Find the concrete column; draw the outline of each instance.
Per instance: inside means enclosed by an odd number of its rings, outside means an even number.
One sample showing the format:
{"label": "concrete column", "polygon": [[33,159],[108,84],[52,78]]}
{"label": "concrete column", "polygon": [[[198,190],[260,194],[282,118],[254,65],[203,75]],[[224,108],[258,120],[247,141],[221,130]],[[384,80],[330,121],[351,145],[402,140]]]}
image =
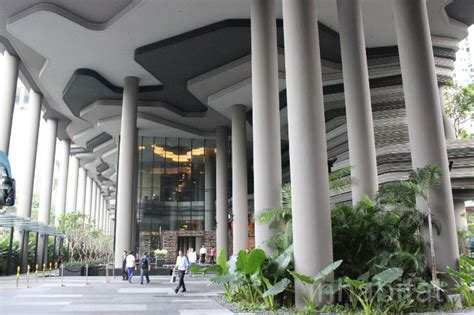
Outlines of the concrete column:
{"label": "concrete column", "polygon": [[60,154],[59,159],[59,172],[57,190],[56,217],[55,215],[56,225],[58,222],[59,216],[66,214],[66,204],[67,190],[68,178],[69,162],[70,144],[70,140],[65,139],[60,141],[59,142],[59,150]]}
{"label": "concrete column", "polygon": [[133,191],[134,185],[135,153],[136,155],[135,142],[137,123],[137,101],[139,81],[137,77],[126,77],[124,84],[121,127],[120,142],[120,150],[117,186],[117,218],[116,216],[117,231],[115,245],[115,267],[121,267],[121,254],[124,249],[130,250],[132,245],[131,242],[131,234],[132,228],[130,219],[133,207],[134,197]]}
{"label": "concrete column", "polygon": [[202,236],[196,236],[195,239],[195,248],[196,246],[195,251],[197,252],[198,260],[199,262],[200,260],[200,256],[199,251],[204,243],[203,243],[204,241]]}
{"label": "concrete column", "polygon": [[[27,119],[24,123],[29,127],[24,130],[26,134],[24,140],[26,142],[22,147],[22,155],[23,159],[22,164],[22,168],[20,173],[21,177],[17,178],[17,188],[19,197],[17,205],[17,215],[24,218],[31,218],[31,211],[33,192],[34,178],[39,129],[42,100],[42,95],[30,90]],[[28,232],[20,231],[15,235],[20,242],[22,262],[21,260],[22,269],[26,268],[28,255]]]}
{"label": "concrete column", "polygon": [[104,206],[102,203],[99,207],[99,210],[97,212],[97,228],[101,229],[102,227],[102,221]]}
{"label": "concrete column", "polygon": [[92,180],[88,175],[86,178],[85,203],[84,212],[87,217],[89,217],[91,216],[92,196]]}
{"label": "concrete column", "polygon": [[95,181],[93,180],[92,180],[91,199],[91,211],[90,220],[91,222],[96,219],[95,218],[98,210],[96,206],[97,200],[97,186]]}
{"label": "concrete column", "polygon": [[82,213],[84,213],[85,209],[85,205],[86,185],[86,181],[87,173],[85,169],[81,167],[79,169],[78,187],[77,200],[76,211]]}
{"label": "concrete column", "polygon": [[205,219],[204,217],[206,231],[211,231],[215,228],[216,214],[215,204],[216,200],[216,167],[215,152],[214,148],[206,148],[205,157]]}
{"label": "concrete column", "polygon": [[246,107],[243,105],[234,105],[232,109],[232,192],[233,226],[233,254],[237,253],[241,250],[245,250],[248,246],[248,194],[247,171],[247,150],[246,127]]}
{"label": "concrete column", "polygon": [[6,49],[3,54],[3,61],[0,70],[1,71],[0,76],[1,81],[0,88],[0,151],[5,152],[8,156],[10,139],[14,109],[18,76],[19,63],[19,59],[9,54]]}
{"label": "concrete column", "polygon": [[[268,208],[276,208],[281,206],[281,192],[282,178],[279,100],[276,24],[275,0],[251,0],[251,36],[252,58],[252,88],[253,134],[254,187],[254,205],[255,213]],[[255,221],[255,245],[264,249],[268,254],[273,251],[264,243],[276,234],[275,230],[270,229],[269,224],[263,225]]]}
{"label": "concrete column", "polygon": [[101,192],[99,185],[96,189],[96,196],[98,196],[98,198],[96,198],[96,210],[94,214],[94,218],[97,226],[97,223],[98,209],[101,209],[103,201],[103,197],[101,193]]}
{"label": "concrete column", "polygon": [[466,254],[468,250],[469,246],[468,222],[465,204],[464,200],[460,199],[454,199],[454,212],[456,227],[458,234],[457,234],[460,239],[458,240],[459,244],[459,249],[461,254]]}
{"label": "concrete column", "polygon": [[454,199],[454,211],[455,217],[456,227],[458,231],[466,231],[468,228],[468,223],[466,209],[464,200],[460,199]]}
{"label": "concrete column", "polygon": [[352,200],[355,205],[366,195],[373,198],[378,190],[377,166],[373,123],[368,72],[361,4],[361,0],[338,0],[337,3],[341,51],[343,71],[345,102],[348,136],[350,163],[353,168],[351,173],[358,183],[352,186]]}
{"label": "concrete column", "polygon": [[70,156],[68,176],[67,192],[66,207],[66,213],[76,212],[77,199],[78,191],[79,164],[78,159],[74,156]]}
{"label": "concrete column", "polygon": [[217,252],[219,255],[223,249],[228,256],[229,253],[228,248],[228,152],[228,143],[229,131],[227,127],[221,127],[216,128],[216,197],[216,246]]}
{"label": "concrete column", "polygon": [[[442,175],[440,188],[432,191],[430,195],[430,203],[433,216],[438,222],[442,222],[441,234],[434,233],[434,243],[436,254],[437,271],[445,272],[448,266],[456,269],[459,255],[451,186],[448,165],[448,161],[439,97],[427,10],[425,0],[392,0],[394,18],[398,44],[408,125],[412,162],[413,168],[421,168],[429,164],[438,165],[442,170]],[[425,209],[426,205],[418,203],[418,209]],[[430,252],[427,247],[426,254],[430,258]]]}
{"label": "concrete column", "polygon": [[[315,275],[333,261],[331,222],[329,202],[329,186],[327,168],[327,154],[320,56],[319,43],[318,23],[316,1],[305,1],[283,0],[283,7],[287,95],[291,182],[292,192],[293,231],[295,268],[298,273],[309,275]],[[296,288],[296,302],[298,306],[304,305],[302,298],[306,293],[301,283],[297,281]]]}
{"label": "concrete column", "polygon": [[[57,128],[57,120],[53,119],[47,119],[43,126],[44,126],[45,130],[43,134],[45,138],[43,143],[44,147],[41,148],[42,152],[41,176],[40,199],[38,218],[38,222],[48,225],[50,224],[50,216],[54,168],[56,144]],[[41,233],[38,244],[38,262],[42,264],[47,254],[47,236]]]}
{"label": "concrete column", "polygon": [[105,230],[106,214],[105,208],[103,202],[101,205],[101,211],[100,228],[103,230]]}
{"label": "concrete column", "polygon": [[23,150],[22,155],[23,157],[21,173],[21,177],[17,179],[17,187],[19,194],[17,209],[17,215],[26,218],[31,218],[31,210],[33,191],[34,178],[37,150],[38,139],[40,120],[42,101],[42,95],[30,90],[27,121],[25,121],[25,125],[29,127],[23,130],[26,134],[24,138],[26,142],[22,147]]}

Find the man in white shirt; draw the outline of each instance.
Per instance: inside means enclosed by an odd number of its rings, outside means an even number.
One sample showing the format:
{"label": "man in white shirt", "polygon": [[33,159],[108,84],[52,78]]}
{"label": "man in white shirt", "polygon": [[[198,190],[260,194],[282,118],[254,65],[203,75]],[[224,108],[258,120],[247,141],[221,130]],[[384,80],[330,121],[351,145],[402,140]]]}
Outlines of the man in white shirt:
{"label": "man in white shirt", "polygon": [[128,270],[128,280],[130,284],[133,276],[135,268],[135,257],[133,254],[133,252],[129,252],[131,253],[126,257],[126,266]]}
{"label": "man in white shirt", "polygon": [[203,264],[205,263],[206,256],[207,254],[207,250],[203,244],[202,246],[199,253],[200,255],[200,263]]}
{"label": "man in white shirt", "polygon": [[[197,254],[192,247],[191,249],[190,247],[188,254],[188,256],[189,264],[192,265],[196,264],[197,260]],[[191,272],[190,271],[190,276],[193,277],[193,273]]]}
{"label": "man in white shirt", "polygon": [[179,277],[179,282],[178,286],[175,290],[176,295],[181,287],[182,287],[182,292],[186,292],[186,290],[184,280],[184,276],[188,269],[189,263],[189,261],[187,257],[183,255],[183,251],[179,251],[178,255],[174,269],[176,271],[178,271]]}

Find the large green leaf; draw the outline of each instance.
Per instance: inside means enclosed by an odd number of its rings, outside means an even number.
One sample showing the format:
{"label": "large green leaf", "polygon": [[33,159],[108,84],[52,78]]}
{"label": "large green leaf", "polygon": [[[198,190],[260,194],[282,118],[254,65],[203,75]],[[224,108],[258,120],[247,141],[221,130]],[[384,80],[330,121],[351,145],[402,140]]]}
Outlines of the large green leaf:
{"label": "large green leaf", "polygon": [[363,281],[352,279],[346,276],[344,279],[344,281],[345,283],[350,285],[358,289],[361,289],[369,285],[369,283]]}
{"label": "large green leaf", "polygon": [[275,261],[277,264],[279,273],[280,272],[284,272],[287,268],[288,266],[291,262],[293,258],[293,247],[291,244],[283,253],[276,257]]}
{"label": "large green leaf", "polygon": [[273,286],[263,293],[263,297],[274,296],[284,291],[288,286],[291,282],[289,279],[285,278],[282,279],[273,285]]}
{"label": "large green leaf", "polygon": [[448,274],[452,276],[452,277],[456,277],[465,282],[469,284],[473,283],[474,281],[474,277],[468,274],[463,272],[459,272],[453,269],[448,266]]}
{"label": "large green leaf", "polygon": [[238,253],[236,263],[236,271],[241,271],[243,272],[247,263],[248,258],[248,254],[243,250],[240,250]]}
{"label": "large green leaf", "polygon": [[256,248],[251,251],[248,255],[247,263],[245,267],[245,274],[250,275],[256,272],[261,268],[262,264],[266,258],[267,258],[265,253],[262,249]]}
{"label": "large green leaf", "polygon": [[221,251],[218,256],[217,260],[217,264],[221,267],[224,273],[227,271],[227,256],[225,250],[221,250]]}
{"label": "large green leaf", "polygon": [[341,278],[337,279],[337,280],[322,287],[322,293],[328,295],[333,295],[343,289],[347,287],[347,284],[344,283],[344,279]]}
{"label": "large green leaf", "polygon": [[380,287],[384,286],[391,283],[400,278],[403,274],[403,270],[400,268],[389,268],[375,275],[372,280],[373,280],[374,284]]}
{"label": "large green leaf", "polygon": [[290,273],[294,278],[299,280],[303,283],[312,284],[310,285],[314,284],[314,280],[313,277],[301,274],[294,271],[289,271]]}
{"label": "large green leaf", "polygon": [[367,272],[363,274],[358,277],[357,280],[362,281],[366,281],[364,282],[368,281],[368,280],[370,276],[370,272]]}
{"label": "large green leaf", "polygon": [[314,282],[318,282],[322,281],[330,274],[340,266],[342,262],[342,260],[337,260],[339,261],[336,261],[327,266],[317,274],[314,278]]}

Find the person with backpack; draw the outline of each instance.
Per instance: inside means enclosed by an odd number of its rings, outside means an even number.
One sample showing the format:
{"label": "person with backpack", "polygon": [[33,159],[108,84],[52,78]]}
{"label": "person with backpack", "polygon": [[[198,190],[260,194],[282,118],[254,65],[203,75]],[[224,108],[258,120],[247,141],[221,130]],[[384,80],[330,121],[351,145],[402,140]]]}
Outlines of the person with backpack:
{"label": "person with backpack", "polygon": [[143,285],[144,276],[146,277],[147,283],[147,284],[150,283],[149,275],[150,265],[150,257],[149,257],[147,252],[144,252],[144,253],[140,260],[140,271],[141,285]]}
{"label": "person with backpack", "polygon": [[174,269],[178,271],[179,277],[179,282],[178,286],[175,290],[176,295],[181,287],[182,288],[182,292],[186,292],[186,289],[184,281],[184,277],[186,272],[187,272],[189,265],[189,261],[187,257],[182,254],[184,253],[180,250],[178,253],[178,255]]}

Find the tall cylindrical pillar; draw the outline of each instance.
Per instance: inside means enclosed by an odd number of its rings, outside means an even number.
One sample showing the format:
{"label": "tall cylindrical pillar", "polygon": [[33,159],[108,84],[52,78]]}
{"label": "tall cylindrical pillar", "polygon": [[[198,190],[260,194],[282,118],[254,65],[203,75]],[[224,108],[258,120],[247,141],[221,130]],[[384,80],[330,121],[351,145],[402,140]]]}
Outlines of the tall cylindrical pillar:
{"label": "tall cylindrical pillar", "polygon": [[[447,267],[456,268],[459,257],[457,237],[447,153],[439,97],[431,37],[426,4],[426,0],[392,0],[402,76],[412,161],[413,168],[422,168],[429,164],[435,164],[442,169],[441,186],[430,194],[430,203],[433,216],[443,225],[440,233],[434,233],[434,245],[436,253],[436,262],[437,270],[443,272],[447,271]],[[427,206],[418,201],[418,208],[425,210]],[[429,247],[425,252],[427,257],[431,257]],[[426,260],[431,263],[431,258]]]}
{"label": "tall cylindrical pillar", "polygon": [[[275,0],[251,0],[251,7],[252,91],[253,145],[254,187],[254,207],[256,216],[262,210],[270,208],[277,208],[281,206],[281,194],[282,176],[279,95],[276,24]],[[255,222],[255,245],[262,248],[271,254],[273,250],[266,245],[266,241],[275,235],[276,231],[271,229],[269,225]]]}
{"label": "tall cylindrical pillar", "polygon": [[246,127],[246,107],[243,105],[234,105],[232,109],[232,198],[233,220],[233,254],[237,253],[241,250],[245,250],[248,246],[248,194],[247,171],[247,150]]}
{"label": "tall cylindrical pillar", "polygon": [[459,231],[467,231],[468,229],[468,223],[465,202],[463,199],[454,199],[454,212],[455,216],[456,228]]}
{"label": "tall cylindrical pillar", "polygon": [[216,128],[216,226],[216,247],[218,256],[223,250],[227,255],[229,254],[228,247],[228,155],[229,151],[228,144],[229,131],[227,127],[221,127]]}
{"label": "tall cylindrical pillar", "polygon": [[68,176],[67,192],[66,207],[66,213],[76,212],[77,199],[78,191],[79,167],[79,163],[78,159],[74,156],[70,156]]}
{"label": "tall cylindrical pillar", "polygon": [[82,213],[84,213],[85,209],[85,205],[86,185],[87,185],[86,181],[87,173],[85,169],[81,167],[79,168],[78,189],[77,200],[76,211]]}
{"label": "tall cylindrical pillar", "polygon": [[92,180],[88,175],[86,178],[85,203],[84,211],[85,215],[90,218],[91,214],[92,196]]}
{"label": "tall cylindrical pillar", "polygon": [[366,195],[373,198],[378,190],[378,179],[374,132],[372,113],[368,72],[361,4],[361,0],[338,0],[337,4],[343,75],[349,151],[350,163],[352,167],[351,174],[358,182],[352,186],[352,200],[355,205]]}
{"label": "tall cylindrical pillar", "polygon": [[[34,178],[36,159],[41,110],[42,102],[42,95],[30,90],[29,99],[27,119],[24,123],[29,127],[24,130],[25,134],[24,141],[26,142],[21,147],[23,151],[21,155],[23,157],[22,166],[20,173],[20,177],[17,177],[17,190],[19,196],[17,204],[17,215],[24,218],[31,218],[31,212],[33,193]],[[28,256],[28,234],[26,230],[17,232],[17,238],[20,242],[21,254],[21,262],[22,268],[26,268]]]}
{"label": "tall cylindrical pillar", "polygon": [[0,113],[1,111],[0,120],[0,151],[2,151],[8,155],[9,151],[10,137],[11,133],[15,101],[19,66],[19,59],[16,57],[9,54],[6,49],[3,54],[3,61],[0,70]]}
{"label": "tall cylindrical pillar", "polygon": [[21,147],[23,151],[21,155],[23,158],[21,171],[20,173],[21,177],[17,179],[17,187],[19,194],[17,209],[17,215],[24,218],[31,218],[31,211],[33,191],[34,177],[36,160],[38,139],[40,120],[42,101],[42,95],[30,90],[28,109],[27,121],[24,123],[29,127],[24,129],[25,135],[24,140],[27,142]]}
{"label": "tall cylindrical pillar", "polygon": [[[302,274],[314,276],[333,261],[332,238],[329,193],[329,186],[327,168],[327,154],[321,66],[320,61],[319,39],[316,0],[305,1],[283,0],[286,76],[288,111],[288,119],[293,221],[293,239],[295,266],[295,271]],[[296,302],[298,306],[305,305],[302,298],[305,294],[305,287],[297,280],[296,285]],[[308,240],[311,240],[311,246],[308,246]]]}
{"label": "tall cylindrical pillar", "polygon": [[117,233],[115,237],[115,267],[121,267],[121,255],[124,250],[129,250],[132,248],[131,239],[132,224],[131,223],[131,216],[133,207],[134,197],[133,191],[134,185],[135,156],[136,152],[135,147],[135,142],[137,123],[137,103],[139,80],[135,77],[126,77],[124,84],[121,127],[120,142],[120,150],[117,185],[117,210],[116,221]]}
{"label": "tall cylindrical pillar", "polygon": [[90,222],[94,221],[98,210],[96,207],[97,199],[97,186],[95,181],[93,180],[92,180],[91,199],[91,207]]}
{"label": "tall cylindrical pillar", "polygon": [[216,169],[215,148],[210,148],[206,147],[205,158],[205,216],[204,220],[205,222],[205,231],[211,231],[215,228],[216,214],[215,206],[216,198]]}
{"label": "tall cylindrical pillar", "polygon": [[102,204],[103,199],[99,185],[97,185],[96,192],[96,196],[99,196],[97,197],[96,198],[96,209],[94,214],[94,218],[96,226],[97,226],[97,221],[98,211],[101,207],[101,202]]}
{"label": "tall cylindrical pillar", "polygon": [[59,142],[59,172],[57,190],[56,217],[55,215],[56,224],[58,224],[59,216],[66,214],[66,204],[67,190],[68,178],[69,162],[70,144],[70,140],[64,139]]}
{"label": "tall cylindrical pillar", "polygon": [[[38,218],[38,222],[48,225],[50,224],[50,217],[53,181],[55,156],[57,129],[57,120],[53,119],[47,119],[43,126],[44,126],[45,130],[43,134],[44,138],[42,152],[41,177],[40,198]],[[47,236],[44,234],[40,234],[38,245],[38,262],[42,264],[46,256],[47,259],[48,248],[47,243]]]}

